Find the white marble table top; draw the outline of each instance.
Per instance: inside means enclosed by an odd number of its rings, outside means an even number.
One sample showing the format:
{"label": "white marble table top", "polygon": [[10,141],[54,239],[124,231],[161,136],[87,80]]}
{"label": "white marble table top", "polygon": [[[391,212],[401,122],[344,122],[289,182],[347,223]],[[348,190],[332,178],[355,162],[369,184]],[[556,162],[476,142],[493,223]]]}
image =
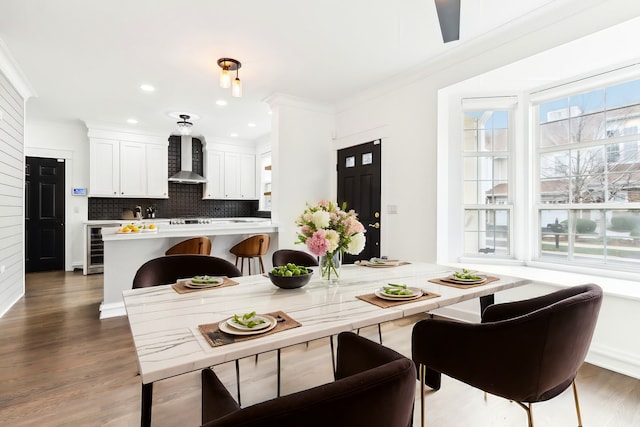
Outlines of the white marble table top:
{"label": "white marble table top", "polygon": [[[272,284],[268,278],[261,275],[246,276],[234,278],[240,285],[183,294],[178,294],[169,285],[124,291],[123,295],[139,363],[142,382],[146,384],[218,364],[359,328],[397,319],[526,284],[528,280],[500,275],[499,281],[467,289],[461,289],[430,283],[428,279],[446,276],[452,272],[451,268],[426,263],[412,263],[408,265],[391,268],[371,268],[352,265],[342,267],[339,285],[330,286],[320,279],[317,269],[310,283],[303,288],[290,290],[281,289]],[[282,310],[303,326],[249,340],[212,348],[197,329],[198,325],[211,323],[254,310],[263,313]],[[388,282],[405,284],[439,294],[440,297],[405,304],[384,309],[356,298],[356,296],[373,292]]]}

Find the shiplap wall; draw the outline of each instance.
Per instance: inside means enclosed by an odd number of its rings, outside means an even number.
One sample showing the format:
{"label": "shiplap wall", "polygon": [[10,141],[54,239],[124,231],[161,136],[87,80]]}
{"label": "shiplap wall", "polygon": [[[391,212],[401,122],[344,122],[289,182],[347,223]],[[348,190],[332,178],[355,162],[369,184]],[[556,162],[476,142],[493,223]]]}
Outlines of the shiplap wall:
{"label": "shiplap wall", "polygon": [[24,244],[24,227],[23,223],[24,211],[23,207],[24,199],[24,100],[10,83],[4,74],[0,71],[0,249],[0,315],[4,314],[24,292]]}

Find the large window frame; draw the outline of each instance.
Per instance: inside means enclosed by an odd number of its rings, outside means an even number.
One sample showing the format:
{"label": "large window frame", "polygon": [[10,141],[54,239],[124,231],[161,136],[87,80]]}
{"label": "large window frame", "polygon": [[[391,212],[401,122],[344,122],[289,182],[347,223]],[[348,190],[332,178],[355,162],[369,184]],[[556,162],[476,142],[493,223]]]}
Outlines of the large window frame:
{"label": "large window frame", "polygon": [[[515,108],[517,104],[515,97],[502,97],[498,98],[466,98],[462,100],[462,126],[463,138],[461,154],[462,173],[463,231],[463,249],[465,257],[485,257],[493,259],[512,259],[514,255],[513,245],[514,227],[514,208],[513,204],[514,172],[513,150],[515,131]],[[494,120],[500,124],[492,123]],[[491,131],[491,136],[486,135]]]}
{"label": "large window frame", "polygon": [[[627,230],[629,221],[640,220],[640,186],[635,187],[640,176],[640,75],[612,80],[611,76],[590,79],[589,83],[555,92],[551,90],[532,102],[533,164],[530,171],[534,181],[533,202],[538,233],[534,236],[533,261],[632,272],[640,271],[640,249],[635,249],[640,243],[640,230]],[[615,91],[635,90],[635,97],[621,105],[617,103]],[[616,126],[616,122],[630,123],[634,126]]]}

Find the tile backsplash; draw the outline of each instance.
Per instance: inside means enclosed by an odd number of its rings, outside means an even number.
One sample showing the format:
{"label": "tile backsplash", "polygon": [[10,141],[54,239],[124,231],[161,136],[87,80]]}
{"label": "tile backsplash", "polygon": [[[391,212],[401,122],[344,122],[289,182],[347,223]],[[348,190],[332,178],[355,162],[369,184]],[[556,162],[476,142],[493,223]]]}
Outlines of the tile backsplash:
{"label": "tile backsplash", "polygon": [[[129,198],[88,198],[88,220],[109,220],[122,218],[124,210],[133,210],[137,205],[142,206],[143,216],[147,207],[156,207],[156,218],[195,217],[238,217],[263,216],[264,212],[258,212],[258,200],[202,200],[203,184],[187,184],[169,183],[169,199]],[[169,140],[168,155],[168,177],[177,173],[180,163],[180,137],[171,136]],[[201,141],[193,137],[193,171],[203,176],[203,153]]]}

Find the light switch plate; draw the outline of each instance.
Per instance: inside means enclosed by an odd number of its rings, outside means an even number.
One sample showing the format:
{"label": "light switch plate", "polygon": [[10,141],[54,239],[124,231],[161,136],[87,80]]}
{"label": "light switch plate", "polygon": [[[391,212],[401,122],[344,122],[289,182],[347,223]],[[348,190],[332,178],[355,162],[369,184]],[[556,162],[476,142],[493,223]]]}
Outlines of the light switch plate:
{"label": "light switch plate", "polygon": [[390,214],[396,214],[398,213],[398,209],[397,205],[387,205],[387,213]]}

